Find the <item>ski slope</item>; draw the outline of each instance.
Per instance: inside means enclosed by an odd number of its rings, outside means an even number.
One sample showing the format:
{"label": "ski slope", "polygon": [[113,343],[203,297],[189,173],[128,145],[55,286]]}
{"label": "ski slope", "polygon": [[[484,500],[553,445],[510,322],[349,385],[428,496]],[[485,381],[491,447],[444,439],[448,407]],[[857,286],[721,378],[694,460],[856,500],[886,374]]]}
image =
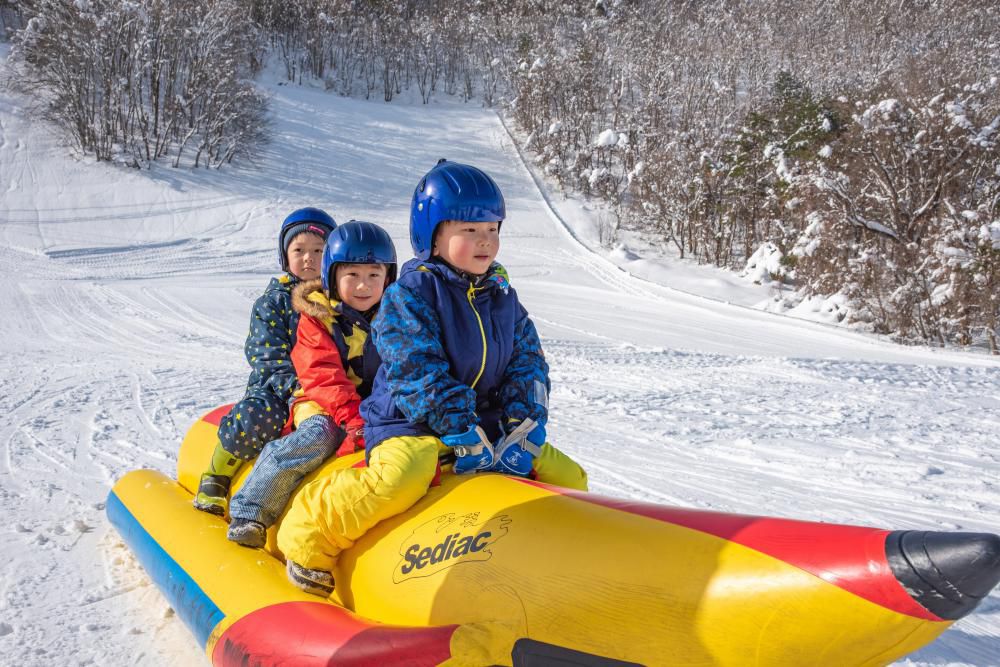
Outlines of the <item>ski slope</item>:
{"label": "ski slope", "polygon": [[[491,111],[447,100],[431,105],[354,101],[315,90],[269,83],[276,136],[255,165],[220,171],[155,169],[145,172],[73,159],[18,96],[0,89],[0,331],[0,553],[0,654],[8,665],[200,665],[208,661],[103,517],[103,499],[118,476],[140,466],[172,473],[179,441],[200,413],[240,398],[248,371],[241,352],[250,306],[276,268],[275,232],[282,216],[301,205],[321,206],[339,221],[364,218],[386,226],[407,258],[409,200],[418,178],[440,157],[477,164],[495,177],[508,199],[500,257],[539,328],[553,372],[551,439],[586,466],[594,492],[666,504],[891,528],[1000,532],[1000,364],[980,353],[900,346],[831,326],[766,313],[752,307],[768,298],[767,289],[707,267],[619,251],[594,250],[598,215],[590,204],[541,189],[500,120]],[[972,615],[900,665],[1000,665],[1000,594],[995,593]],[[634,277],[620,263],[652,279]]]}

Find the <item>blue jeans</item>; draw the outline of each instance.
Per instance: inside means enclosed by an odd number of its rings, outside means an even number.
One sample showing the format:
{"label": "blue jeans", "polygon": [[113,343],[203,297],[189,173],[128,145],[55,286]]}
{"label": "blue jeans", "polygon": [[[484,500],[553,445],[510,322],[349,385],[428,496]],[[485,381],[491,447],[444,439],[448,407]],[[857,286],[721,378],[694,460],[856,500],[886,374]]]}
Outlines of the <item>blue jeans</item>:
{"label": "blue jeans", "polygon": [[335,452],[345,435],[329,416],[315,415],[302,422],[298,429],[285,437],[269,442],[264,448],[243,485],[230,501],[230,513],[231,517],[256,521],[266,526],[271,526],[277,521],[292,494],[303,478],[318,467]]}

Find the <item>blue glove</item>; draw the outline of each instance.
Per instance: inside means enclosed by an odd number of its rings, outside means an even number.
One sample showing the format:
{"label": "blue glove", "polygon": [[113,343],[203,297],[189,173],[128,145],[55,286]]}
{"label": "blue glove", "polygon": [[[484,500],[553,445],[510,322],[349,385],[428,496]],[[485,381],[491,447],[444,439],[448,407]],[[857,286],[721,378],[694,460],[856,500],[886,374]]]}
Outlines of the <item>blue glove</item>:
{"label": "blue glove", "polygon": [[463,474],[490,469],[494,462],[494,452],[493,447],[482,428],[478,425],[469,428],[465,433],[444,435],[440,438],[445,445],[452,447],[456,457],[453,472],[457,474]]}
{"label": "blue glove", "polygon": [[513,430],[496,445],[496,459],[492,469],[498,472],[524,477],[528,476],[533,468],[534,460],[540,453],[541,447],[545,442],[546,436],[545,426],[530,419],[521,422],[510,422],[508,426],[514,426]]}

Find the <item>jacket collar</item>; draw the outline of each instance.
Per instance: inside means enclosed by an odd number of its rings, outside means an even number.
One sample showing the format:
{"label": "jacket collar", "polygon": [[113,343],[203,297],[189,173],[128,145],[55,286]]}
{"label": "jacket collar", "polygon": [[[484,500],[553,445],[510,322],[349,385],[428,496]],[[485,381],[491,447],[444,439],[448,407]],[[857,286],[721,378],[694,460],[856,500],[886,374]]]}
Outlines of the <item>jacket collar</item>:
{"label": "jacket collar", "polygon": [[285,273],[279,276],[274,276],[271,278],[265,291],[280,290],[284,290],[289,291],[301,282],[299,278],[289,273]]}
{"label": "jacket collar", "polygon": [[487,272],[479,276],[457,269],[439,257],[433,257],[428,260],[413,259],[405,263],[402,268],[401,275],[414,271],[425,271],[433,273],[448,282],[467,290],[471,282],[475,290],[500,289],[506,294],[510,287],[508,275],[505,268],[498,262],[494,261]]}

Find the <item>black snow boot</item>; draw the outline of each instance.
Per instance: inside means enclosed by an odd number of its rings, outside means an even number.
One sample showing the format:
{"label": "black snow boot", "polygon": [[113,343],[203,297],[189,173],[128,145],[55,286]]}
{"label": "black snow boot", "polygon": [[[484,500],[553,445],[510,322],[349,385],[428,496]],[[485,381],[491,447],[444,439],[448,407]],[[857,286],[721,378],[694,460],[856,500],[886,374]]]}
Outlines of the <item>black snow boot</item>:
{"label": "black snow boot", "polygon": [[286,569],[289,580],[295,585],[306,592],[323,597],[327,597],[334,591],[334,580],[332,574],[327,571],[306,568],[288,559]]}
{"label": "black snow boot", "polygon": [[251,548],[261,548],[265,546],[267,537],[266,528],[263,524],[253,520],[233,517],[230,522],[229,528],[227,534],[228,539],[243,546]]}

